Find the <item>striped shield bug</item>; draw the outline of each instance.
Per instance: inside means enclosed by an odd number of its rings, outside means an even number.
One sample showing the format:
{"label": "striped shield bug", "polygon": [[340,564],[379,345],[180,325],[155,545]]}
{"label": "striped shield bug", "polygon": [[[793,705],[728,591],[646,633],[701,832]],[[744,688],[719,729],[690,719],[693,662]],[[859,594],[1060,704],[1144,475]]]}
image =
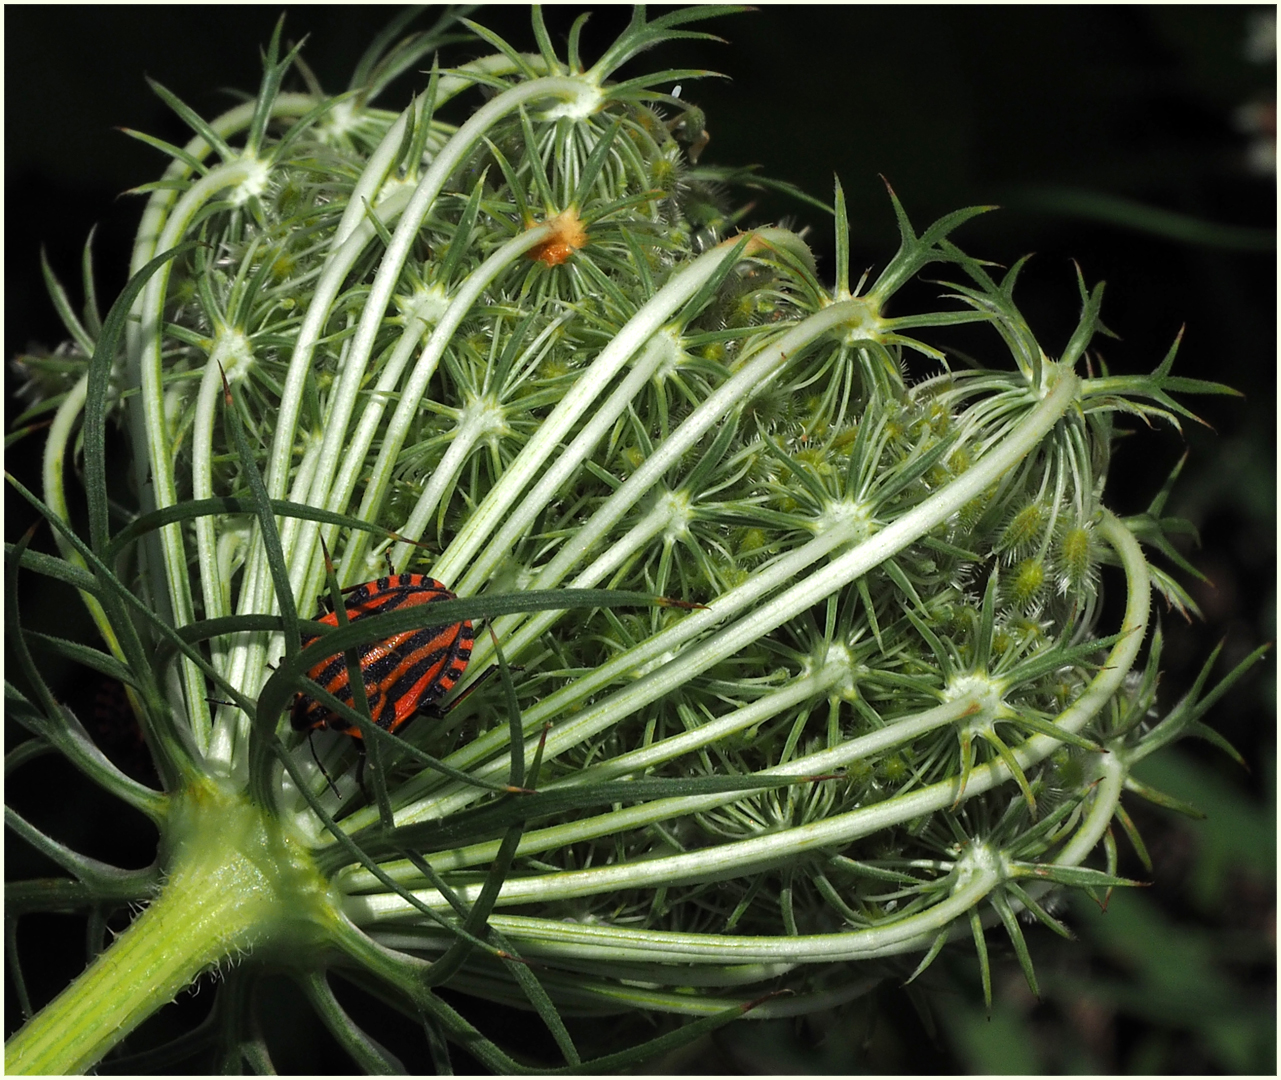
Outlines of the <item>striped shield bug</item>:
{"label": "striped shield bug", "polygon": [[[425,626],[362,646],[359,662],[372,720],[382,729],[395,733],[420,709],[433,705],[455,685],[467,667],[475,638],[470,620],[441,626]],[[345,605],[348,622],[355,622],[366,616],[456,598],[442,583],[424,575],[404,573],[365,583],[352,590]],[[298,731],[336,730],[361,739],[360,729],[301,691],[296,697],[291,716],[291,726]],[[328,657],[309,671],[307,676],[345,704],[353,703],[346,658],[341,654]],[[336,627],[337,615],[329,612],[315,621]],[[320,636],[302,631],[304,646]]]}

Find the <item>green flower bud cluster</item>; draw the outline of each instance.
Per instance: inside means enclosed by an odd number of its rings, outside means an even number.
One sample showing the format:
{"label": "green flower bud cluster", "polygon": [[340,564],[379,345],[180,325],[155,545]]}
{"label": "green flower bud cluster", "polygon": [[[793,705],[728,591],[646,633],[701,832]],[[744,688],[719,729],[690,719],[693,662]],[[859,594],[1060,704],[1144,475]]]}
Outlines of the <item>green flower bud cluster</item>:
{"label": "green flower bud cluster", "polygon": [[[771,1017],[832,1005],[865,991],[870,964],[911,955],[901,974],[923,969],[951,937],[1001,923],[1035,982],[1017,911],[1065,931],[1041,901],[1050,886],[1118,886],[1114,850],[1099,869],[1085,867],[1130,789],[1134,762],[1200,723],[1208,698],[1153,717],[1159,635],[1141,665],[1153,588],[1190,606],[1171,577],[1150,567],[1137,540],[1166,549],[1159,511],[1122,523],[1102,502],[1116,411],[1175,421],[1188,414],[1166,391],[1222,391],[1168,375],[1174,349],[1151,376],[1080,375],[1103,293],[1080,282],[1081,324],[1052,358],[1013,302],[1019,265],[998,280],[949,238],[979,208],[956,212],[918,234],[891,191],[901,246],[880,272],[851,286],[844,198],[836,186],[836,283],[825,285],[802,235],[748,226],[732,186],[742,175],[704,162],[708,118],[662,89],[696,72],[617,78],[618,67],[701,12],[641,14],[592,68],[578,57],[578,23],[562,60],[535,15],[538,53],[525,55],[477,26],[495,55],[431,75],[403,113],[374,108],[376,90],[440,42],[431,32],[364,63],[348,95],[285,94],[277,33],[258,98],[211,122],[171,99],[197,138],[175,148],[165,177],[151,185],[122,316],[81,332],[50,439],[62,454],[96,385],[133,438],[141,515],[115,548],[61,536],[67,561],[108,573],[102,553],[136,556],[145,602],[179,633],[145,627],[139,648],[98,599],[90,609],[138,689],[138,708],[167,790],[135,803],[216,787],[289,839],[275,886],[323,931],[452,1039],[470,1037],[429,992],[441,983],[538,1009],[555,1029],[558,1008],[649,1008],[712,1018],[780,986],[795,992],[755,1009]],[[290,733],[287,710],[317,658],[299,658],[308,616],[389,567],[444,581],[479,631],[457,709],[384,733],[364,727],[369,782],[358,781],[354,738]],[[937,309],[886,314],[890,298],[927,265],[953,281]],[[956,370],[946,360],[948,326],[987,325],[992,347],[977,366]],[[174,850],[217,865],[199,836],[217,825],[187,811]],[[268,948],[295,931],[263,918],[227,949]],[[1121,623],[1100,626],[1099,584],[1109,574],[1127,598]],[[44,502],[66,519],[61,469],[49,471]],[[933,366],[922,382],[905,375],[911,353]],[[508,962],[513,955],[539,962],[537,980]]]}

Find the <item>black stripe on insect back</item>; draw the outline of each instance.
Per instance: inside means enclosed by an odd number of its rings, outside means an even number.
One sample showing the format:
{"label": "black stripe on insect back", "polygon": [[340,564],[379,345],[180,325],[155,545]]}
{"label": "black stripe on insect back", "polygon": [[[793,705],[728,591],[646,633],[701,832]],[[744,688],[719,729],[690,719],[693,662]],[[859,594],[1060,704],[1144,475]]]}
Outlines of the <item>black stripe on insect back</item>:
{"label": "black stripe on insect back", "polygon": [[353,621],[368,615],[396,610],[408,601],[417,604],[427,603],[437,599],[452,599],[453,595],[445,590],[425,587],[420,584],[414,584],[413,575],[403,574],[395,578],[382,578],[359,587],[349,595],[347,607],[348,620]]}
{"label": "black stripe on insect back", "polygon": [[[390,638],[363,646],[359,664],[372,720],[387,731],[395,730],[423,705],[430,705],[449,691],[465,671],[475,638],[469,621],[458,622],[393,634]],[[408,606],[417,606],[454,598],[454,593],[430,577],[405,573],[368,582],[349,591],[345,602],[347,622]],[[290,720],[297,731],[326,727],[358,735],[348,723],[302,691],[297,696]],[[347,706],[353,703],[346,658],[341,655],[328,657],[310,671],[310,677]],[[316,617],[332,627],[338,623],[333,613]],[[318,636],[303,631],[303,644],[308,644]]]}
{"label": "black stripe on insect back", "polygon": [[[368,615],[385,613],[396,610],[412,597],[421,595],[425,590],[413,586],[411,574],[402,574],[397,579],[381,578],[372,584],[379,590],[370,596],[370,585],[362,585],[352,596],[352,608],[348,610],[348,622],[354,622]],[[342,688],[346,689],[346,661],[341,653],[329,658],[316,681],[346,702],[351,699],[338,692],[337,686],[340,679]],[[394,669],[385,665],[383,657],[366,665],[362,656],[362,665],[366,671],[366,683],[379,681]],[[438,634],[444,627],[413,631],[415,638],[419,633]],[[316,635],[307,634],[304,630],[302,644],[305,646],[316,639]],[[363,646],[368,651],[373,651],[379,642]],[[392,587],[393,580],[400,587]]]}
{"label": "black stripe on insect back", "polygon": [[[439,668],[438,673],[415,701],[415,708],[432,705],[450,689],[465,670],[472,651],[472,635],[456,627],[444,628],[427,628],[361,668],[371,717],[378,726],[390,731],[399,726],[395,705],[435,668]],[[337,699],[349,705],[354,702],[344,662],[339,669],[338,676],[322,682]],[[335,730],[345,731],[352,727],[344,718],[328,712],[308,698],[308,714],[313,708],[327,715],[327,726]],[[448,629],[456,631],[453,639],[428,652],[415,656],[414,651],[430,644],[440,632]],[[412,662],[396,677],[396,670],[412,658]],[[385,686],[383,681],[394,676],[394,681]],[[408,721],[408,714],[399,720]]]}
{"label": "black stripe on insect back", "polygon": [[[433,683],[426,688],[419,701],[430,705],[450,689],[465,670],[472,651],[473,639],[470,628],[456,624],[452,626],[427,628],[414,632],[395,647],[368,659],[386,643],[379,642],[368,647],[360,665],[373,719],[386,729],[394,722],[394,703],[406,694],[435,667],[441,667]],[[315,680],[346,705],[353,701],[345,655],[339,654],[330,659]],[[397,668],[413,659],[390,686],[383,686],[384,681],[396,674]],[[452,630],[454,636],[426,652],[419,651],[436,643],[442,635]],[[389,705],[390,713],[385,716],[378,715],[384,699]],[[308,696],[308,707],[316,705]]]}
{"label": "black stripe on insect back", "polygon": [[472,650],[472,642],[469,635],[462,631],[462,627],[451,627],[455,632],[453,639],[422,655],[414,657],[413,661],[387,689],[387,697],[393,703],[409,691],[436,666],[441,667],[433,683],[426,689],[419,699],[423,704],[431,704],[445,694],[454,684],[465,669]]}
{"label": "black stripe on insect back", "polygon": [[360,610],[360,614],[368,614],[374,611],[394,610],[406,600],[412,598],[417,603],[428,602],[437,597],[453,596],[444,590],[426,588],[420,584],[414,584],[413,575],[403,574],[395,578],[381,578],[372,584],[376,587],[372,591],[368,585],[362,586],[351,597],[358,604],[365,605]]}
{"label": "black stripe on insect back", "polygon": [[[415,632],[392,649],[384,650],[385,641],[366,645],[360,659],[360,667],[368,697],[421,645],[419,638],[425,634],[434,637],[440,629],[428,628],[423,631]],[[315,680],[345,704],[350,704],[353,699],[350,687],[348,669],[345,654],[339,653],[329,659]]]}

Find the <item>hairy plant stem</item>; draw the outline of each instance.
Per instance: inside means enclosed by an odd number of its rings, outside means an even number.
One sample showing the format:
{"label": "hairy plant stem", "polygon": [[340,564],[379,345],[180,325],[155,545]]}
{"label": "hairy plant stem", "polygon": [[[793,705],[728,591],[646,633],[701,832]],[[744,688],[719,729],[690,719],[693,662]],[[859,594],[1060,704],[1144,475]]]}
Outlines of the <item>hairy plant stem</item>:
{"label": "hairy plant stem", "polygon": [[194,983],[200,974],[248,952],[278,946],[288,951],[317,947],[327,936],[321,928],[332,921],[324,884],[301,849],[283,834],[276,819],[214,783],[199,783],[172,798],[166,835],[174,850],[169,874],[157,897],[84,973],[7,1042],[5,1060],[6,1072],[56,1075],[85,1071],[163,1004]]}

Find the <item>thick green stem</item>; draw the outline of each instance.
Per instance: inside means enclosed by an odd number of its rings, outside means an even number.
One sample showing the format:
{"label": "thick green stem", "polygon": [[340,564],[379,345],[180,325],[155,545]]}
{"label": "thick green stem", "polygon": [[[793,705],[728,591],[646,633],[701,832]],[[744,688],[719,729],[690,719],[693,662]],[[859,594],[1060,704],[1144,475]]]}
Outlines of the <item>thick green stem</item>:
{"label": "thick green stem", "polygon": [[267,944],[314,947],[320,939],[328,893],[309,861],[267,816],[243,798],[210,784],[201,784],[176,797],[166,836],[177,839],[170,876],[157,898],[81,976],[14,1035],[6,1045],[5,1068],[9,1074],[63,1074],[83,1072],[206,970]]}
{"label": "thick green stem", "polygon": [[156,1009],[194,981],[197,976],[242,947],[238,937],[248,928],[235,916],[244,899],[238,890],[217,891],[190,874],[175,878],[156,901],[80,977],[11,1039],[6,1047],[6,1073],[61,1074],[84,1072]]}

